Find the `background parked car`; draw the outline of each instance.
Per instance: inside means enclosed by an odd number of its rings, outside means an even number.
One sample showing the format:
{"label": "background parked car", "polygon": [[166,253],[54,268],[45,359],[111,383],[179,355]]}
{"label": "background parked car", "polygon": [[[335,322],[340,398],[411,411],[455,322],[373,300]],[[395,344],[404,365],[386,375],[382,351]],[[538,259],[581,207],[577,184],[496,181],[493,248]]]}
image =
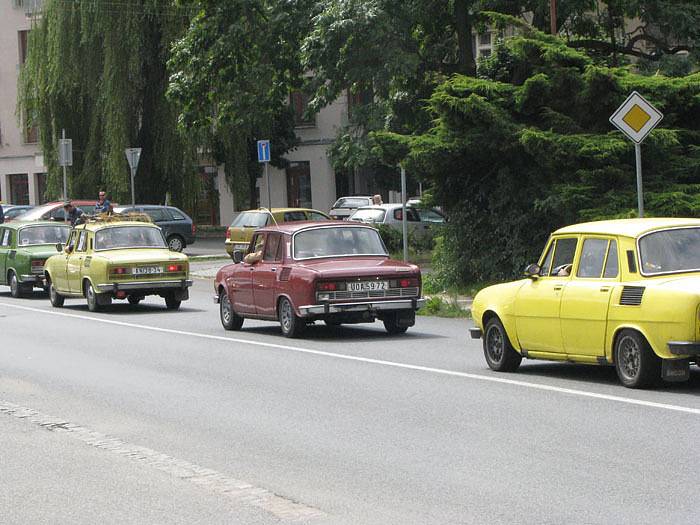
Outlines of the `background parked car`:
{"label": "background parked car", "polygon": [[[63,201],[55,201],[35,207],[16,217],[15,220],[27,221],[48,220],[53,220],[64,221],[64,216]],[[89,214],[94,213],[95,205],[96,200],[71,200],[72,204],[81,209],[84,213]]]}
{"label": "background parked car", "polygon": [[341,220],[346,219],[357,209],[360,207],[372,205],[372,197],[368,196],[346,196],[338,199],[332,207],[330,211],[330,215],[333,219],[337,219]]}
{"label": "background parked car", "polygon": [[[403,212],[401,203],[366,206],[359,208],[350,216],[349,220],[354,221],[372,224],[384,224],[400,230],[402,229],[402,214]],[[424,208],[424,209],[407,206],[407,220],[409,229],[416,235],[429,235],[431,226],[443,224],[447,221],[445,217],[438,209]]]}
{"label": "background parked car", "polygon": [[34,208],[34,206],[28,205],[19,205],[3,204],[2,207],[3,207],[4,221],[9,222],[16,219],[17,217]]}
{"label": "background parked car", "polygon": [[161,228],[169,248],[174,251],[181,252],[186,246],[194,243],[195,239],[196,227],[190,217],[180,209],[171,206],[157,205],[136,205],[136,208],[130,206],[112,207],[115,213],[141,212],[150,216],[154,223]]}
{"label": "background parked car", "polygon": [[250,210],[241,212],[236,216],[226,232],[225,248],[230,257],[235,250],[246,250],[255,230],[270,224],[301,221],[321,221],[332,220],[327,214],[316,210],[304,208],[273,208]]}

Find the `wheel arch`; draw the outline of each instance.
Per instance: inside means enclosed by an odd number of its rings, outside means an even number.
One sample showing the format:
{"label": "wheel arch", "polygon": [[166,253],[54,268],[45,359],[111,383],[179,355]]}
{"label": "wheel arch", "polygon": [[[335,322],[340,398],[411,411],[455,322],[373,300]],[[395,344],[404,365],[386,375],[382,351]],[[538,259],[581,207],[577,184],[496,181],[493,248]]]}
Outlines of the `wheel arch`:
{"label": "wheel arch", "polygon": [[622,331],[629,330],[638,333],[647,343],[657,357],[662,357],[654,347],[650,338],[644,329],[643,329],[637,325],[629,324],[625,324],[617,327],[611,335],[610,344],[606,345],[606,358],[609,363],[615,363],[615,348]]}
{"label": "wheel arch", "polygon": [[296,315],[299,316],[299,312],[295,303],[293,299],[286,293],[279,293],[275,301],[275,311],[276,315],[278,315],[280,303],[283,298],[285,298],[289,301],[292,306],[292,308]]}
{"label": "wheel arch", "polygon": [[520,351],[520,347],[513,320],[501,314],[493,307],[486,307],[481,317],[482,329],[485,333],[486,324],[492,319],[497,318],[504,327],[509,340],[514,349]]}
{"label": "wheel arch", "polygon": [[81,280],[81,292],[84,298],[86,296],[85,291],[85,287],[88,283],[94,287],[94,284],[93,284],[91,279],[87,276],[83,276]]}

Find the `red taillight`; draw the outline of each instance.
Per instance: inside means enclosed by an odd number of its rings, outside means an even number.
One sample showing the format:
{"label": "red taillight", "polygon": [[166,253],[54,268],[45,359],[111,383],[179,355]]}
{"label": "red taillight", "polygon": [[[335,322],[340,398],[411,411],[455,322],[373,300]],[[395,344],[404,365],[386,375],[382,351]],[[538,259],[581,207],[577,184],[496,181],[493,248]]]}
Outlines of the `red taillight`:
{"label": "red taillight", "polygon": [[39,269],[43,268],[45,262],[46,261],[42,259],[40,260],[33,260],[31,261],[31,265],[32,269]]}
{"label": "red taillight", "polygon": [[172,273],[173,272],[182,272],[183,270],[183,265],[178,265],[172,264],[167,267],[167,271]]}
{"label": "red taillight", "polygon": [[418,285],[418,280],[416,279],[403,279],[399,280],[399,286],[402,288],[417,287]]}
{"label": "red taillight", "polygon": [[226,239],[229,240],[230,240],[231,236],[230,227],[227,227],[226,232]]}
{"label": "red taillight", "polygon": [[195,235],[196,233],[196,226],[193,222],[191,228],[192,235]]}
{"label": "red taillight", "polygon": [[111,273],[114,274],[119,275],[123,275],[127,273],[127,268],[123,267],[116,267],[111,269]]}
{"label": "red taillight", "polygon": [[337,284],[333,282],[322,282],[324,283],[319,283],[317,287],[319,291],[336,291],[337,289]]}

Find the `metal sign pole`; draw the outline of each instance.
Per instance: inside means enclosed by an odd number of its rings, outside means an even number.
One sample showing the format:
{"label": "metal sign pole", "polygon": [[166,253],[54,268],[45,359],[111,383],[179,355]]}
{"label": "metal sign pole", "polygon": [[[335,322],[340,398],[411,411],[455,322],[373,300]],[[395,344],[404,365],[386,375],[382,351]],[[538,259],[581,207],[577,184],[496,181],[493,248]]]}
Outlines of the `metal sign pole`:
{"label": "metal sign pole", "polygon": [[[63,162],[63,201],[67,200],[67,167],[65,162]],[[64,128],[62,131],[62,139],[65,140],[66,138],[66,133]]]}
{"label": "metal sign pole", "polygon": [[131,191],[132,203],[132,207],[135,208],[135,177],[136,169],[135,167],[131,167]]}
{"label": "metal sign pole", "polygon": [[641,145],[640,143],[635,143],[636,170],[638,205],[638,214],[639,218],[644,218],[644,202],[643,198],[642,175]]}
{"label": "metal sign pole", "polygon": [[406,178],[406,174],[405,170],[403,166],[401,166],[401,180],[402,202],[402,223],[403,245],[403,258],[404,262],[408,262],[408,238],[406,206],[407,199]]}
{"label": "metal sign pole", "polygon": [[268,198],[268,209],[272,209],[271,198],[271,191],[269,173],[269,167],[268,169],[269,162],[264,162],[265,170],[265,174],[267,190]]}

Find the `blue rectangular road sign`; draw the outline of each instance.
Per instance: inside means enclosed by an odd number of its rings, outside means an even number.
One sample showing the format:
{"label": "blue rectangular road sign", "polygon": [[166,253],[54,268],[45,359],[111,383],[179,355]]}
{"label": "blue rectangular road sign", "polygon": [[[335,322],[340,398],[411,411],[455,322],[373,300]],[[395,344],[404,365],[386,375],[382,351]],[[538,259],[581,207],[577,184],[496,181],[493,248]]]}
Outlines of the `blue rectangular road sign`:
{"label": "blue rectangular road sign", "polygon": [[257,140],[258,160],[260,162],[270,162],[270,140]]}

